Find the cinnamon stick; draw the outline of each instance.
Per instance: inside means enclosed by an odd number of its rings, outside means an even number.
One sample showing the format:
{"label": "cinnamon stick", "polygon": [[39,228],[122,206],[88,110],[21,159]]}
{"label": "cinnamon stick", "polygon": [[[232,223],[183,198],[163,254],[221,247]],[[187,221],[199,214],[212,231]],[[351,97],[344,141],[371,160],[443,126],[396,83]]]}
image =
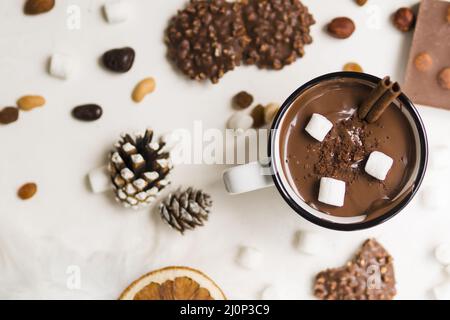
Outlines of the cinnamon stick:
{"label": "cinnamon stick", "polygon": [[401,93],[401,89],[399,84],[397,82],[392,85],[374,105],[368,114],[366,118],[366,119],[369,123],[373,123],[377,121],[381,116],[386,109],[392,102],[396,100]]}
{"label": "cinnamon stick", "polygon": [[380,81],[370,94],[369,96],[362,104],[359,108],[358,115],[360,119],[364,119],[369,113],[378,100],[392,87],[392,83],[389,76],[386,76],[385,78]]}

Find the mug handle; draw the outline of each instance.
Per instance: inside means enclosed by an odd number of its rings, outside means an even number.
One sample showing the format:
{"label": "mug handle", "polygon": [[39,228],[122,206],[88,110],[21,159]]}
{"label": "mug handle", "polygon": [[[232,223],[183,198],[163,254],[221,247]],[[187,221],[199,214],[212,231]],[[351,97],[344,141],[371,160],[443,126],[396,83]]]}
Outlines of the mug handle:
{"label": "mug handle", "polygon": [[240,194],[264,188],[269,187],[274,185],[272,177],[273,172],[272,172],[269,158],[258,162],[253,162],[231,168],[225,171],[223,175],[223,180],[227,191],[231,194]]}

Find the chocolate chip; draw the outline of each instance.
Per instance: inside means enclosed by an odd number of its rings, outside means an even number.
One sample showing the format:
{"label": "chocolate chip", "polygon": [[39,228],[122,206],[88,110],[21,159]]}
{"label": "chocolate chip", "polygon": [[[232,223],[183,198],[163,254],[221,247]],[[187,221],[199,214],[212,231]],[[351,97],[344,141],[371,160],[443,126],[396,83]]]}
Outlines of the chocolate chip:
{"label": "chocolate chip", "polygon": [[85,104],[87,105],[82,105],[78,106],[73,109],[72,114],[76,119],[83,121],[93,121],[97,120],[101,117],[103,112],[101,107],[99,105],[93,104]]}
{"label": "chocolate chip", "polygon": [[0,112],[0,123],[3,124],[9,124],[14,122],[18,120],[19,114],[19,109],[15,107],[4,107]]}
{"label": "chocolate chip", "polygon": [[310,33],[310,26],[315,23],[314,19],[305,6],[299,0],[250,0],[243,8],[243,18],[251,41],[244,53],[244,62],[247,64],[255,64],[260,68],[274,69],[278,70],[294,62],[298,58],[304,56],[304,46],[313,42]]}
{"label": "chocolate chip", "polygon": [[135,58],[135,50],[129,47],[124,47],[126,48],[114,49],[110,50],[104,53],[102,60],[105,67],[110,70],[115,72],[122,73],[128,72],[132,68]]}
{"label": "chocolate chip", "polygon": [[262,127],[265,123],[265,109],[263,105],[258,105],[252,110],[251,115],[252,119],[253,117],[253,126],[254,128],[258,128]]}
{"label": "chocolate chip", "polygon": [[240,64],[243,50],[249,41],[246,32],[241,16],[241,4],[237,2],[232,3],[222,0],[198,1],[191,1],[170,20],[165,39],[168,49],[168,56],[177,67],[191,79],[200,80],[210,79],[212,83],[217,83],[224,74]]}
{"label": "chocolate chip", "polygon": [[241,109],[244,109],[249,107],[253,102],[253,100],[254,100],[252,95],[245,91],[241,91],[233,97],[233,104],[237,107]]}

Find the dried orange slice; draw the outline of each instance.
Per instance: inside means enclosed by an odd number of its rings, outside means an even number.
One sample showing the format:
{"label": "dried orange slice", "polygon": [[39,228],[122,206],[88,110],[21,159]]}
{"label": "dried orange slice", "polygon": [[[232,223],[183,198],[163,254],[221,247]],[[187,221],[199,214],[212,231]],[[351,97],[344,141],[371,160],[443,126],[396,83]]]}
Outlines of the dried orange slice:
{"label": "dried orange slice", "polygon": [[208,277],[198,270],[186,267],[168,267],[148,273],[132,283],[120,296],[119,300],[227,300],[221,289]]}

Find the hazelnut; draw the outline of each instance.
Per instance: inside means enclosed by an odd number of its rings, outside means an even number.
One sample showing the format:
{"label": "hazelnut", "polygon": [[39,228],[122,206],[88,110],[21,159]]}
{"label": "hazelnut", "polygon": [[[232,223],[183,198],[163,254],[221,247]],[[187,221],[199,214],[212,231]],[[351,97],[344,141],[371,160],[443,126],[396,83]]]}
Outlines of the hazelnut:
{"label": "hazelnut", "polygon": [[356,0],[356,3],[360,6],[362,6],[366,4],[367,2],[367,0]]}
{"label": "hazelnut", "polygon": [[349,18],[345,17],[340,17],[333,19],[329,24],[327,29],[328,29],[329,34],[336,38],[343,39],[349,38],[352,35],[355,30],[355,25],[353,21]]}
{"label": "hazelnut", "polygon": [[447,68],[442,69],[438,76],[438,81],[440,85],[443,89],[450,90],[450,67],[445,67]]}
{"label": "hazelnut", "polygon": [[396,28],[401,31],[404,32],[410,31],[413,27],[415,23],[415,15],[413,11],[409,8],[404,7],[399,9],[395,12],[393,19],[393,23]]}
{"label": "hazelnut", "polygon": [[422,52],[415,57],[414,62],[416,69],[422,72],[428,71],[431,67],[433,63],[433,61],[431,57],[428,53],[424,52]]}
{"label": "hazelnut", "polygon": [[251,111],[251,116],[253,119],[253,127],[257,129],[258,128],[262,127],[265,123],[265,110],[264,106],[259,104]]}
{"label": "hazelnut", "polygon": [[252,95],[245,91],[241,91],[233,97],[233,105],[240,109],[244,109],[249,107],[253,102],[253,100],[254,100]]}
{"label": "hazelnut", "polygon": [[345,64],[343,68],[343,71],[359,72],[363,72],[363,71],[362,67],[358,64],[353,62],[348,62],[350,63]]}

